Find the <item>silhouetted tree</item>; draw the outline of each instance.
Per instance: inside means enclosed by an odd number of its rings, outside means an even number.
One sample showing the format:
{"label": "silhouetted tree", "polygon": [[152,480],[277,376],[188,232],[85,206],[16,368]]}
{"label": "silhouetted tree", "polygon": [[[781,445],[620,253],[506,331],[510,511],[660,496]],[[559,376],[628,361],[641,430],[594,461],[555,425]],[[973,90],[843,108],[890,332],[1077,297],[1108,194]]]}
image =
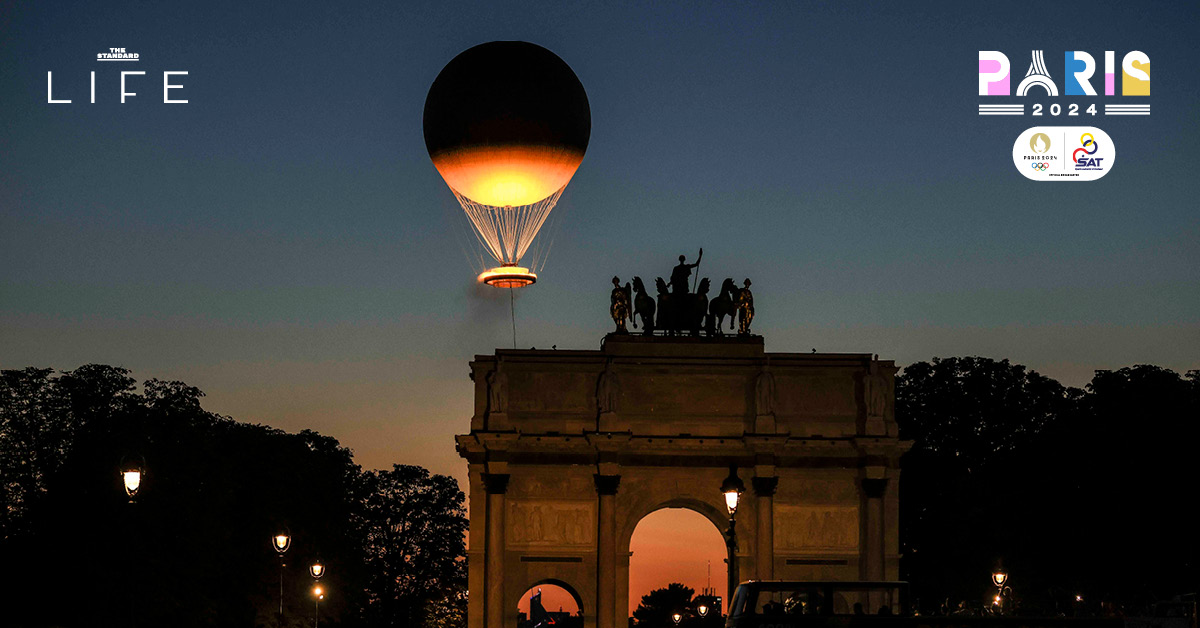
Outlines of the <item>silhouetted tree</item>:
{"label": "silhouetted tree", "polygon": [[396,464],[393,469],[367,472],[362,475],[362,500],[359,512],[366,564],[370,578],[366,617],[372,626],[429,627],[465,624],[466,563],[463,559],[467,521],[463,506],[464,496],[453,479],[440,475],[432,475],[423,467]]}
{"label": "silhouetted tree", "polygon": [[1081,400],[1080,411],[1059,427],[1045,443],[1053,464],[1046,475],[1053,479],[1043,504],[1056,526],[1045,532],[1061,541],[1054,550],[1063,565],[1057,566],[1057,578],[1071,586],[1092,591],[1104,597],[1142,603],[1200,589],[1200,541],[1195,532],[1195,509],[1197,489],[1196,445],[1200,440],[1200,373],[1192,371],[1183,376],[1171,370],[1146,364],[1110,371],[1097,371]]}
{"label": "silhouetted tree", "polygon": [[672,619],[672,614],[677,612],[687,617],[691,617],[694,591],[695,590],[680,583],[670,583],[667,587],[653,590],[642,597],[640,603],[633,613],[633,617],[639,626],[660,627],[667,627],[675,625]]}
{"label": "silhouetted tree", "polygon": [[952,358],[907,366],[896,380],[896,414],[902,436],[916,442],[902,462],[901,513],[902,574],[927,605],[944,600],[978,600],[989,593],[987,575],[1000,560],[1013,577],[1019,600],[1027,607],[1053,612],[1055,603],[1083,592],[1093,599],[1143,599],[1195,590],[1197,583],[1197,540],[1185,530],[1194,473],[1187,462],[1197,434],[1197,376],[1149,366],[1099,372],[1085,390],[1071,389],[1018,365],[981,358]]}
{"label": "silhouetted tree", "polygon": [[[0,485],[4,498],[0,534],[0,590],[8,601],[1,624],[19,626],[278,626],[279,559],[268,541],[281,524],[289,527],[293,537],[285,574],[285,626],[310,626],[313,610],[308,564],[319,556],[329,569],[321,582],[328,593],[321,605],[322,626],[388,625],[371,620],[374,601],[399,599],[424,612],[430,626],[463,625],[465,593],[462,496],[452,480],[411,466],[363,474],[348,451],[334,439],[307,430],[295,435],[209,413],[201,407],[202,391],[181,382],[147,380],[140,391],[126,369],[91,364],[59,375],[47,368],[0,371]],[[136,503],[128,504],[118,472],[121,459],[132,455],[144,458],[147,470]],[[396,523],[403,529],[405,551],[385,549],[389,534],[399,534]]]}

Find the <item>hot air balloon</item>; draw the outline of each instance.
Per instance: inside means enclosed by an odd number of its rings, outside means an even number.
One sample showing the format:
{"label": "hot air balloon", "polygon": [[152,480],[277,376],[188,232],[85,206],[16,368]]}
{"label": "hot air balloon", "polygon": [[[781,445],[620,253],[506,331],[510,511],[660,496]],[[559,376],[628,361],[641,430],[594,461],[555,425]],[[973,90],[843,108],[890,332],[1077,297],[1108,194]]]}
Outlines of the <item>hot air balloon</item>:
{"label": "hot air balloon", "polygon": [[426,100],[423,119],[424,137],[431,161],[458,200],[487,256],[492,257],[499,266],[482,271],[478,279],[492,286],[514,288],[535,283],[537,274],[521,262],[584,157],[590,135],[590,109],[584,88],[570,67],[552,52],[534,44],[517,41],[496,41],[475,46],[459,54],[444,67],[432,84]]}

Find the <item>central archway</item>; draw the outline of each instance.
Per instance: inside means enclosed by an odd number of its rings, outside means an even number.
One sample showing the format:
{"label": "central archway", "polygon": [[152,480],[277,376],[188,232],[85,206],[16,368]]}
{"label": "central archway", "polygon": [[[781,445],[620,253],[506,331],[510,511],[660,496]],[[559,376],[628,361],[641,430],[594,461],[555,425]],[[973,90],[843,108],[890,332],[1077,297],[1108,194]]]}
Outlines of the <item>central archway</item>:
{"label": "central archway", "polygon": [[[630,557],[628,617],[638,608],[644,595],[677,582],[694,591],[693,600],[706,596],[726,597],[723,590],[727,581],[727,549],[722,531],[714,525],[713,521],[693,508],[685,506],[665,506],[650,513],[637,522],[628,547]],[[721,611],[708,600],[709,605],[718,615]]]}

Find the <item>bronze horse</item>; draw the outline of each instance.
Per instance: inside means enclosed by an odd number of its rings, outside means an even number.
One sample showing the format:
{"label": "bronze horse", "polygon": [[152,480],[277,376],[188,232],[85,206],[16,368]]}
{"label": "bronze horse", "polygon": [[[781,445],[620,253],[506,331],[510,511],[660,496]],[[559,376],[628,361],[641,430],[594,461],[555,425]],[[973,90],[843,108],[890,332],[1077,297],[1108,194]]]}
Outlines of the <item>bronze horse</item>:
{"label": "bronze horse", "polygon": [[724,318],[728,315],[730,322],[730,329],[733,330],[737,308],[737,299],[739,291],[732,278],[726,278],[722,284],[719,296],[711,300],[709,307],[709,314],[706,327],[709,335],[723,335],[721,328]]}
{"label": "bronze horse", "polygon": [[635,293],[634,304],[634,317],[633,327],[637,329],[637,318],[640,314],[642,321],[645,335],[652,335],[655,327],[655,299],[648,295],[647,291],[640,277],[635,276],[633,280],[633,288]]}

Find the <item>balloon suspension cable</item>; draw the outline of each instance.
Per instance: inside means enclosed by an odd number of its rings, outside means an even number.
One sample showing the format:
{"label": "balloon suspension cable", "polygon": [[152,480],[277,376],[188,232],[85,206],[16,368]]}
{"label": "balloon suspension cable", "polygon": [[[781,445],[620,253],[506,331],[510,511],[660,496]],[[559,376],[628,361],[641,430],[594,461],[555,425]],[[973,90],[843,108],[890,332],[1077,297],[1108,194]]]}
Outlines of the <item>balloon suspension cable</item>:
{"label": "balloon suspension cable", "polygon": [[451,188],[469,220],[475,228],[475,235],[482,247],[501,265],[515,265],[523,257],[565,189],[565,185],[548,197],[532,204],[516,206],[493,206],[475,202]]}
{"label": "balloon suspension cable", "polygon": [[512,323],[513,343],[513,348],[517,349],[515,318],[515,305],[514,288],[510,286],[510,311]]}

